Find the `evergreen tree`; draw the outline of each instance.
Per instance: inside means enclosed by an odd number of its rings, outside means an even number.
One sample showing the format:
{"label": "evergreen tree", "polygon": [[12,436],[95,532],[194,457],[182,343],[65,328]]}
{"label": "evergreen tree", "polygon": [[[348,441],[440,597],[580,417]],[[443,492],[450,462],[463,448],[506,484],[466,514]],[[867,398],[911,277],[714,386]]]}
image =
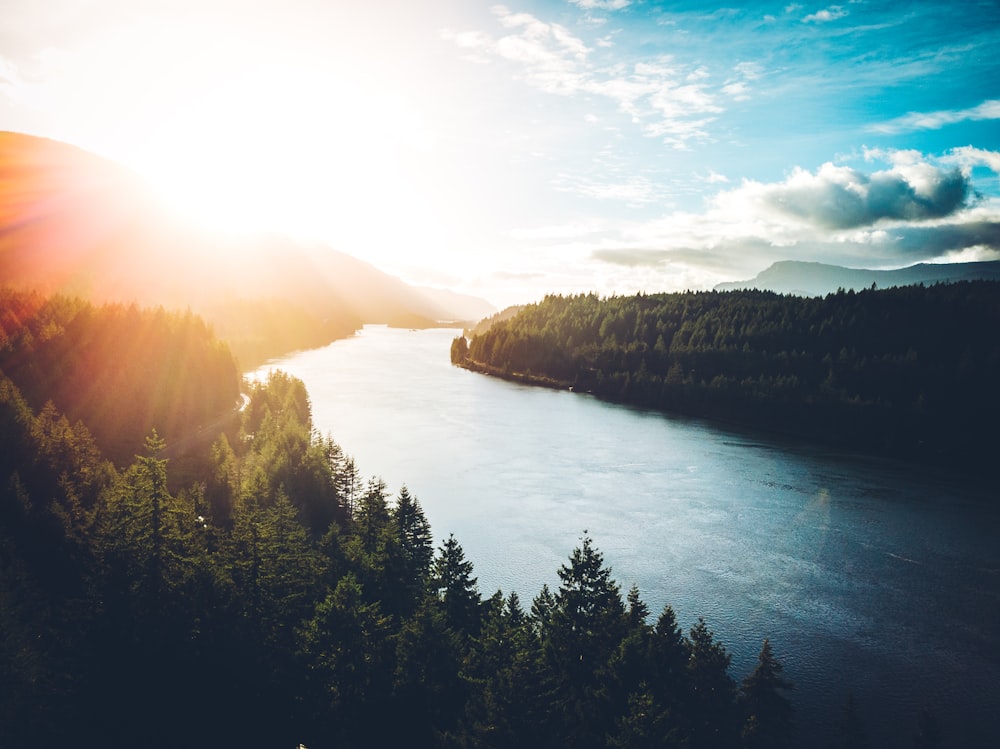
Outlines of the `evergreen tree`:
{"label": "evergreen tree", "polygon": [[392,512],[392,517],[402,564],[401,575],[401,585],[404,595],[402,610],[408,614],[414,609],[426,589],[434,554],[431,529],[418,500],[403,486],[400,491],[396,504]]}
{"label": "evergreen tree", "polygon": [[595,549],[589,536],[585,536],[582,545],[573,551],[568,565],[563,565],[559,571],[561,583],[555,598],[550,625],[543,642],[545,664],[552,677],[555,693],[557,718],[563,744],[580,747],[599,746],[611,729],[609,711],[610,696],[606,690],[608,667],[612,654],[626,632],[625,611],[618,586],[611,577],[611,570],[603,566],[603,556]]}
{"label": "evergreen tree", "polygon": [[792,746],[792,704],[783,693],[791,689],[793,684],[781,677],[783,666],[773,654],[769,640],[765,639],[754,671],[742,681],[739,700],[743,718],[742,738],[744,747],[748,749],[781,749]]}
{"label": "evergreen tree", "polygon": [[608,736],[606,744],[610,749],[686,749],[689,745],[684,741],[679,728],[669,726],[669,715],[656,702],[652,693],[647,690],[640,690],[629,695],[627,711],[624,715],[616,719],[614,733]]}
{"label": "evergreen tree", "polygon": [[526,744],[531,736],[540,745],[548,724],[538,667],[538,644],[516,592],[505,599],[499,591],[484,604],[483,620],[479,637],[473,642],[467,662],[467,673],[474,686],[468,709],[468,723],[473,745],[512,749]]}
{"label": "evergreen tree", "polygon": [[465,557],[463,549],[452,534],[443,544],[434,562],[432,576],[433,584],[444,611],[446,623],[455,631],[465,636],[473,637],[478,634],[480,622],[480,607],[481,601],[476,585],[477,579],[472,576],[473,566]]}
{"label": "evergreen tree", "polygon": [[698,623],[690,630],[690,652],[687,668],[691,699],[688,715],[692,725],[692,741],[695,746],[713,749],[734,746],[738,732],[733,712],[735,692],[735,685],[728,673],[731,657],[722,644],[717,642],[703,619],[699,618]]}
{"label": "evergreen tree", "polygon": [[552,624],[552,617],[556,604],[554,597],[546,582],[537,596],[533,599],[530,614],[530,621],[537,637],[542,638],[547,637]]}
{"label": "evergreen tree", "polygon": [[136,460],[105,494],[97,513],[98,541],[106,569],[112,574],[108,581],[119,590],[107,592],[114,599],[124,594],[130,602],[127,608],[153,628],[163,621],[169,592],[180,587],[191,575],[190,560],[195,553],[194,520],[192,509],[176,501],[167,488],[167,460],[160,457],[166,444],[154,431],[146,441],[146,455],[136,456]]}
{"label": "evergreen tree", "polygon": [[640,593],[637,585],[633,584],[630,588],[627,595],[628,611],[627,616],[629,629],[633,629],[638,628],[645,624],[646,619],[649,614],[649,610],[645,603],[641,600]]}
{"label": "evergreen tree", "polygon": [[436,747],[445,745],[445,739],[455,732],[464,713],[470,685],[463,673],[463,640],[448,624],[444,613],[431,598],[425,598],[413,616],[404,621],[395,637],[396,666],[393,682],[395,741],[412,746]]}
{"label": "evergreen tree", "polygon": [[282,492],[270,506],[262,506],[253,498],[244,499],[237,508],[228,553],[245,626],[258,633],[262,640],[272,646],[291,647],[293,629],[310,611],[323,575],[324,563],[310,543],[306,529],[298,522],[295,510]]}
{"label": "evergreen tree", "polygon": [[392,689],[393,671],[389,618],[383,615],[378,604],[366,602],[358,579],[348,573],[317,605],[312,616],[304,622],[299,634],[299,650],[308,668],[310,726],[303,731],[307,745],[378,745],[380,736],[387,728],[386,714],[390,707],[389,698]]}

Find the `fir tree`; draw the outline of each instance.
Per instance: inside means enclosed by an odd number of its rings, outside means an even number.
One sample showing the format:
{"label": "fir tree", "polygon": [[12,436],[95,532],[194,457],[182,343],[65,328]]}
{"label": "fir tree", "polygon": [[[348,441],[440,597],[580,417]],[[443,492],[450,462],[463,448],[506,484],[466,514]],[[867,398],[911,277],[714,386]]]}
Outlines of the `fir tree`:
{"label": "fir tree", "polygon": [[476,587],[477,579],[472,576],[473,564],[465,559],[464,551],[453,535],[449,535],[448,539],[444,542],[434,563],[432,575],[433,584],[444,611],[447,624],[455,631],[467,636],[474,636],[478,633],[480,622],[480,597]]}
{"label": "fir tree", "polygon": [[792,722],[793,708],[791,703],[783,693],[791,689],[793,685],[781,676],[784,667],[773,654],[769,640],[765,639],[754,671],[742,681],[739,699],[744,721],[741,733],[744,747],[748,749],[781,749],[792,746]]}

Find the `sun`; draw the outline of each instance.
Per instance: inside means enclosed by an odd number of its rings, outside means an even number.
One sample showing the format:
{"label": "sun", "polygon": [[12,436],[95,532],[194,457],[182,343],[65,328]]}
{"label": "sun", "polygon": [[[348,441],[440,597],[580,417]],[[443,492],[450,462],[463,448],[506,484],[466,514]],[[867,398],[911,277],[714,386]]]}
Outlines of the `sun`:
{"label": "sun", "polygon": [[[345,133],[334,130],[322,139],[319,132],[329,125],[333,113],[328,108],[287,89],[273,70],[268,76],[248,75],[226,81],[179,104],[150,135],[136,164],[172,206],[185,215],[211,227],[235,230],[272,230],[308,232],[317,221],[318,209],[336,195],[338,181],[365,168],[359,155],[367,148],[336,148],[334,144],[345,139]],[[337,181],[329,176],[335,161]]]}
{"label": "sun", "polygon": [[434,171],[425,164],[429,149],[419,121],[405,102],[378,94],[356,78],[349,82],[313,77],[298,70],[271,67],[229,79],[181,103],[148,135],[133,163],[178,213],[209,228],[231,232],[278,232],[296,237],[323,240],[360,255],[385,254],[402,247],[434,247],[438,220],[427,198],[435,191]]}

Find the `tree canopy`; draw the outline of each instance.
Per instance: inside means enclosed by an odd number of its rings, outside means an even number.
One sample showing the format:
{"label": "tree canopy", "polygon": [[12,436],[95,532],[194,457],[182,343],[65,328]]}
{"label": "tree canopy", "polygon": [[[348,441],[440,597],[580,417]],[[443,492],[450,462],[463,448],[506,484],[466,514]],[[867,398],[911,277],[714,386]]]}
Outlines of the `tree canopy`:
{"label": "tree canopy", "polygon": [[596,394],[604,398],[668,411],[710,417],[906,458],[984,466],[997,445],[993,426],[1000,415],[1000,337],[1000,283],[985,281],[835,293],[823,298],[803,298],[756,291],[655,294],[601,298],[595,295],[550,296],[474,333],[469,343],[456,341],[452,348],[452,362],[488,374]]}

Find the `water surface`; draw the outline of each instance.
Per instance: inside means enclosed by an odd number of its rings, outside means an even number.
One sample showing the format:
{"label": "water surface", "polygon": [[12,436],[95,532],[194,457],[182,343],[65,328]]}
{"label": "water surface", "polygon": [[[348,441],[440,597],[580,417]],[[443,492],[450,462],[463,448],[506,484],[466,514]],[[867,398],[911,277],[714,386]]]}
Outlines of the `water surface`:
{"label": "water surface", "polygon": [[526,607],[544,584],[557,588],[557,572],[585,532],[591,535],[624,591],[634,582],[655,616],[669,602],[685,629],[702,616],[733,655],[732,675],[739,680],[752,669],[763,638],[768,637],[794,683],[801,746],[822,745],[849,691],[853,690],[875,746],[908,747],[920,706],[930,704],[951,746],[1000,746],[1000,583],[1000,515],[986,489],[968,485],[962,477],[854,456],[599,401],[588,396],[509,383],[449,366],[448,351],[456,330],[411,331],[368,326],[355,337],[271,363],[306,382],[318,430],[331,434],[356,461],[363,475],[380,475],[394,492],[405,483],[420,500],[439,540],[453,532],[474,564],[481,594],[517,591]]}

